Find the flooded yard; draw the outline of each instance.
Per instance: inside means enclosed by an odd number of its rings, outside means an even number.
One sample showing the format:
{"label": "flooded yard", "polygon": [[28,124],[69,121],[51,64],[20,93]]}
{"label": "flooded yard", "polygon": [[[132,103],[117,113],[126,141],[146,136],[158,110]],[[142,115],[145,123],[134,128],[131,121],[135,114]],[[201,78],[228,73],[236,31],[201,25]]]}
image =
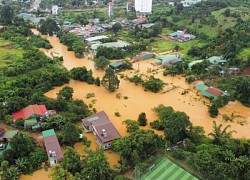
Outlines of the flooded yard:
{"label": "flooded yard", "polygon": [[[136,73],[149,75],[153,75],[163,80],[167,84],[162,91],[158,93],[154,93],[147,91],[142,87],[120,78],[120,88],[112,94],[102,87],[98,87],[94,85],[90,85],[84,82],[72,80],[64,86],[71,86],[74,90],[73,99],[82,99],[88,105],[90,105],[98,111],[105,111],[114,125],[118,130],[122,136],[127,135],[126,128],[122,123],[124,120],[128,119],[137,120],[138,116],[141,112],[145,112],[148,120],[148,125],[144,128],[146,129],[150,128],[149,123],[157,119],[157,115],[152,109],[160,104],[164,104],[166,106],[171,106],[178,111],[183,111],[190,117],[190,121],[196,126],[202,126],[207,134],[212,131],[213,120],[217,121],[217,124],[223,124],[224,127],[229,124],[233,127],[230,129],[238,131],[232,135],[236,138],[250,138],[250,108],[244,107],[239,101],[231,102],[226,106],[220,109],[220,115],[216,118],[211,118],[208,113],[208,109],[207,105],[209,101],[197,94],[196,90],[190,85],[185,82],[185,78],[180,76],[163,76],[162,71],[159,67],[152,65],[152,60],[146,60],[148,61],[138,62],[133,64],[135,70],[129,70],[122,73],[128,76],[132,76]],[[83,58],[79,59],[75,57],[73,52],[67,51],[67,47],[59,43],[59,38],[46,36],[54,48],[47,50],[42,50],[49,56],[53,52],[64,57],[63,65],[69,70],[75,67],[86,66],[87,69],[92,69],[94,77],[102,77],[105,72],[95,70],[93,61]],[[112,167],[118,164],[119,157],[114,151],[110,150],[104,152],[107,157]],[[33,176],[22,176],[21,179],[26,180],[36,179],[35,177],[46,180],[44,174],[49,174],[43,170],[39,170],[34,173]],[[96,149],[97,147],[93,133],[82,133],[91,141],[91,145],[90,149]],[[52,98],[56,98],[56,95],[62,87],[57,87],[45,94],[45,96]],[[83,143],[76,143],[74,146],[80,154],[83,154]],[[226,114],[229,116],[234,115],[233,122],[226,122],[221,115]],[[86,98],[87,93],[94,93],[95,96],[91,98]],[[187,94],[182,95],[183,90],[188,90]],[[121,116],[117,117],[114,113],[119,112]],[[39,33],[35,30],[31,30],[36,34]],[[164,134],[161,132],[156,132],[159,134]]]}

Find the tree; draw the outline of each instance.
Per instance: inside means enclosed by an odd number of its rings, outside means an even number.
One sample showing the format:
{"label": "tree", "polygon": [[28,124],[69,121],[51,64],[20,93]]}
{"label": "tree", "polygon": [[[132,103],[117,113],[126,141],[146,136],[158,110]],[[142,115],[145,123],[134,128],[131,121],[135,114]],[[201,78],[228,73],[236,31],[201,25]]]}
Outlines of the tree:
{"label": "tree", "polygon": [[138,122],[140,126],[146,126],[147,125],[147,121],[145,112],[141,112],[143,113],[140,113],[138,118]]}
{"label": "tree", "polygon": [[11,147],[12,152],[16,158],[20,157],[29,156],[30,152],[32,152],[35,148],[35,144],[32,138],[30,137],[25,133],[21,133],[23,132],[16,134],[11,141]]}
{"label": "tree", "polygon": [[4,26],[5,25],[10,25],[12,24],[13,16],[14,18],[14,13],[12,7],[8,5],[4,5],[1,9],[0,15],[0,19]]}
{"label": "tree", "polygon": [[112,27],[112,31],[116,34],[122,29],[122,25],[121,24],[117,22],[118,23],[115,23]]}
{"label": "tree", "polygon": [[218,109],[216,105],[216,104],[213,103],[209,108],[209,110],[210,116],[214,118],[217,117],[219,112],[218,113]]}
{"label": "tree", "polygon": [[162,90],[165,85],[165,84],[161,79],[157,78],[153,77],[155,76],[150,76],[148,80],[143,83],[143,85],[146,91],[147,90],[151,91],[155,93],[156,93],[161,90]]}
{"label": "tree", "polygon": [[79,153],[71,147],[67,147],[67,148],[64,154],[63,160],[61,164],[64,170],[65,170],[73,174],[74,176],[76,172],[80,172],[81,170],[81,162]]}
{"label": "tree", "polygon": [[95,80],[95,84],[96,86],[100,86],[101,82],[100,83],[100,78],[98,76]]}
{"label": "tree", "polygon": [[138,130],[139,128],[139,123],[138,122],[133,120],[128,119],[124,121],[123,120],[123,124],[126,124],[127,132],[134,132]]}
{"label": "tree", "polygon": [[66,86],[62,88],[59,92],[58,94],[57,92],[57,98],[60,99],[71,100],[73,96],[73,92],[74,92],[73,88],[68,86]]}
{"label": "tree", "polygon": [[96,179],[101,180],[107,180],[112,179],[114,178],[114,174],[112,170],[110,169],[109,164],[105,155],[104,154],[103,150],[99,149],[95,151],[90,150],[86,150],[85,149],[86,153],[82,158],[82,164],[84,165],[82,168],[81,172],[76,174],[76,179],[81,179],[92,180]]}
{"label": "tree", "polygon": [[7,170],[9,166],[9,162],[5,160],[1,162],[1,167],[2,171],[7,171]]}
{"label": "tree", "polygon": [[50,34],[48,35],[52,36],[54,34],[56,34],[59,30],[59,28],[57,24],[53,19],[49,18],[47,18],[44,22],[43,20],[39,29],[40,32],[44,35]]}
{"label": "tree", "polygon": [[71,174],[62,168],[61,165],[57,164],[52,168],[52,173],[48,176],[52,178],[52,180],[75,180],[75,178],[71,175],[73,174]]}
{"label": "tree", "polygon": [[105,88],[111,92],[113,92],[120,87],[119,86],[120,81],[116,75],[115,74],[114,70],[113,70],[110,68],[108,68],[107,70],[106,68],[106,72],[101,82],[101,83]]}
{"label": "tree", "polygon": [[215,145],[216,144],[217,144],[221,145],[226,139],[230,139],[232,135],[232,133],[237,132],[235,131],[231,131],[227,132],[227,129],[232,127],[230,126],[232,125],[227,125],[222,131],[221,127],[222,129],[222,124],[221,124],[217,126],[217,125],[216,121],[213,121],[213,133],[209,133],[208,135],[213,137]]}
{"label": "tree", "polygon": [[229,17],[231,13],[230,9],[226,9],[224,12],[224,15],[227,17]]}
{"label": "tree", "polygon": [[28,163],[27,159],[20,157],[16,160],[16,166],[20,172],[25,173],[27,173],[29,168],[29,161]]}
{"label": "tree", "polygon": [[94,59],[95,65],[94,65],[96,69],[98,69],[105,70],[108,66],[110,63],[110,61],[104,57],[100,56],[102,57],[99,57]]}
{"label": "tree", "polygon": [[2,180],[18,180],[19,178],[19,174],[20,174],[19,170],[15,167],[12,167],[8,170],[3,172],[2,175]]}
{"label": "tree", "polygon": [[76,126],[73,124],[69,122],[68,123],[64,125],[63,130],[62,128],[63,142],[66,144],[68,144],[72,146],[73,144],[79,140],[79,135],[80,137],[79,133],[80,134],[78,129],[77,126]]}
{"label": "tree", "polygon": [[85,66],[81,67],[77,67],[70,70],[70,74],[73,79],[83,81],[88,83],[89,84],[93,84],[95,81],[95,79],[94,79],[92,70],[90,70],[88,71]]}

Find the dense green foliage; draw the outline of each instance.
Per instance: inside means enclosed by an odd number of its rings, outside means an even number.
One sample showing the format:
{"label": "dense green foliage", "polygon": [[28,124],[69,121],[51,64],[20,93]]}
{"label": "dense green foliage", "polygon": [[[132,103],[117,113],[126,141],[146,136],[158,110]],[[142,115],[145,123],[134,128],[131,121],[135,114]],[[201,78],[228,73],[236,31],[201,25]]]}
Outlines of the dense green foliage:
{"label": "dense green foliage", "polygon": [[116,75],[115,74],[114,70],[110,69],[112,68],[107,68],[106,71],[105,76],[104,74],[103,78],[101,82],[102,86],[104,86],[104,89],[105,87],[108,91],[113,92],[120,87],[119,86],[120,81]]}
{"label": "dense green foliage", "polygon": [[82,66],[84,67],[77,67],[70,70],[70,74],[73,79],[83,81],[88,83],[89,84],[94,84],[95,80],[95,79],[92,74],[93,74],[92,70],[87,70],[86,67]]}
{"label": "dense green foliage", "polygon": [[156,153],[162,146],[163,141],[161,137],[158,135],[153,132],[155,131],[149,130],[137,130],[132,132],[130,136],[127,136],[114,140],[112,144],[113,149],[122,157],[122,164],[126,166],[127,165],[131,165],[133,166],[143,161]]}
{"label": "dense green foliage", "polygon": [[95,58],[94,60],[95,64],[95,68],[98,69],[105,70],[108,66],[110,63],[110,61],[104,57],[98,57],[100,58]]}
{"label": "dense green foliage", "polygon": [[0,23],[2,23],[4,25],[12,25],[12,21],[14,16],[14,12],[12,7],[8,5],[3,5],[5,6],[1,7],[0,12]]}
{"label": "dense green foliage", "polygon": [[57,99],[60,99],[71,100],[73,96],[73,92],[74,92],[73,88],[68,86],[66,86],[62,88],[59,92],[58,94],[57,92]]}
{"label": "dense green foliage", "polygon": [[52,19],[49,18],[47,19],[46,20],[41,22],[41,27],[40,25],[39,31],[44,35],[50,34],[48,35],[52,36],[53,34],[57,34],[59,30],[59,27],[58,27],[56,22]]}
{"label": "dense green foliage", "polygon": [[[63,161],[61,165],[56,166],[52,171],[52,178],[53,180],[70,179],[83,179],[90,180],[94,179],[107,180],[113,179],[115,175],[115,173],[110,169],[109,164],[104,154],[103,150],[99,150],[95,151],[85,149],[85,154],[80,160],[80,156],[72,147],[68,147],[64,155]],[[61,177],[63,173],[65,176]]]}
{"label": "dense green foliage", "polygon": [[[1,29],[0,32],[0,38],[2,37],[7,40],[10,40],[10,44],[11,46],[11,41],[15,42],[15,46],[13,46],[13,49],[8,50],[11,54],[3,54],[0,58],[1,63],[0,70],[2,73],[2,77],[0,81],[0,86],[1,90],[0,95],[1,108],[0,115],[1,119],[3,119],[5,115],[20,109],[30,104],[39,104],[44,99],[42,94],[50,90],[54,86],[59,86],[63,84],[68,81],[68,74],[67,70],[58,65],[56,61],[49,58],[35,47],[30,44],[26,38],[31,35],[31,31],[27,28],[23,27],[8,26]],[[21,47],[18,50],[17,47]]]}
{"label": "dense green foliage", "polygon": [[[39,168],[41,165],[43,161],[44,163],[47,159],[47,155],[45,151],[41,148],[36,146],[33,139],[26,134],[24,133],[17,133],[13,138],[11,142],[11,149],[8,149],[4,151],[1,157],[1,162],[8,161],[10,165],[14,165],[17,169],[17,176],[21,173],[28,174]],[[8,174],[12,171],[11,167],[9,170],[6,168],[2,175],[4,180],[7,177],[4,177],[11,174]]]}
{"label": "dense green foliage", "polygon": [[78,58],[82,58],[84,56],[85,46],[84,42],[74,34],[72,33],[64,33],[64,32],[60,30],[58,34],[57,34],[60,39],[60,42],[67,46],[69,51],[74,51],[76,57]]}
{"label": "dense green foliage", "polygon": [[49,42],[48,40],[44,39],[39,35],[32,35],[30,40],[29,38],[29,42],[30,42],[32,46],[34,46],[38,48],[43,48],[48,49],[52,48],[52,46]]}
{"label": "dense green foliage", "polygon": [[150,76],[147,80],[142,83],[144,84],[142,84],[146,91],[147,90],[151,91],[155,93],[156,93],[163,89],[163,88],[165,85],[165,84],[161,79],[157,78],[153,77],[155,76]]}
{"label": "dense green foliage", "polygon": [[62,133],[63,139],[64,144],[70,145],[72,146],[75,142],[79,141],[79,137],[81,132],[78,128],[78,127],[73,124],[69,122],[67,124],[66,123],[62,129]]}
{"label": "dense green foliage", "polygon": [[140,126],[146,126],[147,125],[147,121],[146,114],[147,113],[143,112],[139,114],[138,118],[138,122]]}

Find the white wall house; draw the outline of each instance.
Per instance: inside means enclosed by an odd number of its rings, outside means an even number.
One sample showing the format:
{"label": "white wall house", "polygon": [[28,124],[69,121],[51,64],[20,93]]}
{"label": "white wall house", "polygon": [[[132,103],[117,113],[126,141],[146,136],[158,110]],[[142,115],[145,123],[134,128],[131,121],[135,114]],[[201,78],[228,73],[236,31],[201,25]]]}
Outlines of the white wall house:
{"label": "white wall house", "polygon": [[135,8],[136,12],[143,13],[151,13],[152,11],[152,0],[135,0]]}
{"label": "white wall house", "polygon": [[61,13],[62,9],[63,8],[56,5],[54,5],[53,4],[52,9],[51,11],[53,15],[57,15]]}
{"label": "white wall house", "polygon": [[193,5],[199,2],[201,2],[201,0],[185,0],[180,2],[182,3],[184,7],[188,7]]}

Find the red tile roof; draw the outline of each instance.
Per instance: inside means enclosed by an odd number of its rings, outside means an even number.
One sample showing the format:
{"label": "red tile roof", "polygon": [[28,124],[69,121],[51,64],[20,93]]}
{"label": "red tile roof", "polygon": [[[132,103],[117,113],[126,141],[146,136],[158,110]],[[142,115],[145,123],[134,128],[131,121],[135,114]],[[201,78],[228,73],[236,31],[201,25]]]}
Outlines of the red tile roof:
{"label": "red tile roof", "polygon": [[46,106],[44,105],[30,105],[16,112],[12,113],[13,117],[14,122],[15,121],[19,118],[21,118],[25,120],[29,118],[30,116],[38,114],[36,115],[44,115],[47,111]]}
{"label": "red tile roof", "polygon": [[142,18],[138,18],[136,22],[136,24],[141,24],[145,22],[146,20],[146,18],[140,17]]}
{"label": "red tile roof", "polygon": [[144,52],[134,57],[135,62],[136,61],[139,60],[150,53],[146,52]]}
{"label": "red tile roof", "polygon": [[63,156],[63,154],[57,138],[56,135],[52,135],[52,136],[45,137],[44,140],[46,151],[48,155],[49,158],[50,156],[50,152],[55,152],[55,156],[53,156],[54,159],[58,161],[58,162],[62,160]]}
{"label": "red tile roof", "polygon": [[215,96],[218,96],[223,94],[223,91],[220,90],[212,87],[209,88],[205,91]]}

